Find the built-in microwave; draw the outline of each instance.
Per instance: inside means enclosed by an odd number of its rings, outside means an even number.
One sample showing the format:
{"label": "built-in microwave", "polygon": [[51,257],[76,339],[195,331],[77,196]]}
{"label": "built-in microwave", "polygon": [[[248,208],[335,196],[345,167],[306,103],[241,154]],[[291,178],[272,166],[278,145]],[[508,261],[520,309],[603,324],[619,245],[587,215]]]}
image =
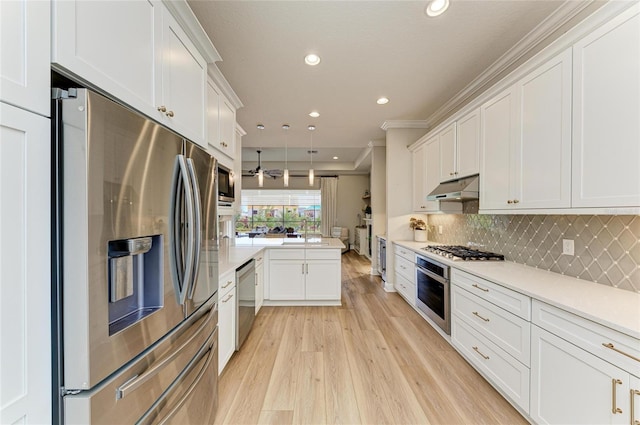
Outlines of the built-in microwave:
{"label": "built-in microwave", "polygon": [[234,183],[233,175],[232,171],[222,165],[218,165],[218,200],[219,204],[224,205],[229,205],[234,202],[235,198]]}

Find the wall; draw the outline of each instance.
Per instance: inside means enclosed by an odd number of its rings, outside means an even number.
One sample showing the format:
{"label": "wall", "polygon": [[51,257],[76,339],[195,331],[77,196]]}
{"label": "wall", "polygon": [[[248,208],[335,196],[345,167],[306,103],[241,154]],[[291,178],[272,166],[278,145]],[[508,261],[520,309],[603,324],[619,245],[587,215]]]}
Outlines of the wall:
{"label": "wall", "polygon": [[[593,216],[571,215],[429,215],[429,239],[440,243],[465,245],[469,242],[481,245],[482,249],[503,254],[507,260],[635,292],[640,292],[640,216]],[[575,256],[562,255],[562,239],[573,239],[575,246]],[[439,225],[443,226],[442,236],[437,231]]]}
{"label": "wall", "polygon": [[[349,233],[350,243],[353,243],[354,237],[355,226],[359,224],[357,216],[359,214],[364,218],[363,208],[365,203],[362,199],[365,190],[369,189],[370,182],[369,175],[342,175],[338,178],[337,201],[337,225],[349,228]],[[307,177],[291,177],[289,183],[289,189],[302,190],[309,189],[320,190],[320,178],[316,177],[314,181],[314,186],[310,188]],[[264,181],[263,189],[284,189],[282,178],[274,179],[265,178]],[[242,187],[245,189],[259,189],[257,182],[257,177],[242,177]]]}
{"label": "wall", "polygon": [[337,226],[346,227],[349,229],[349,238],[350,244],[353,244],[355,235],[355,226],[360,224],[358,220],[358,213],[364,218],[363,210],[365,205],[362,197],[365,191],[369,189],[370,185],[370,180],[369,175],[341,175],[338,180],[337,197]]}

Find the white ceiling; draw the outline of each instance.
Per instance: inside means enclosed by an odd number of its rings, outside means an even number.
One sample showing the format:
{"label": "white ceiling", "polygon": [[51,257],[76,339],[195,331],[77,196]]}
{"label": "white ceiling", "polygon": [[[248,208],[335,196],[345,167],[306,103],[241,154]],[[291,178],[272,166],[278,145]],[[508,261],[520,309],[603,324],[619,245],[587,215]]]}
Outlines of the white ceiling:
{"label": "white ceiling", "polygon": [[[427,1],[198,1],[190,0],[189,4],[222,57],[219,68],[244,104],[237,112],[237,120],[247,133],[243,138],[243,162],[256,163],[256,148],[264,148],[262,162],[283,161],[285,141],[289,149],[289,160],[299,155],[303,161],[311,143],[307,124],[315,124],[318,128],[313,134],[313,147],[320,152],[314,162],[336,155],[343,161],[354,162],[371,141],[383,140],[385,135],[380,126],[387,120],[425,120],[470,83],[563,3],[557,0],[452,0],[449,10],[438,18],[428,18],[424,12]],[[321,56],[322,62],[314,68],[304,64],[304,56],[312,52]],[[375,103],[380,96],[387,96],[391,101],[384,106]],[[307,115],[313,109],[321,113],[318,119]],[[281,127],[285,122],[292,127],[286,134]],[[256,127],[259,122],[267,127],[260,132]]]}

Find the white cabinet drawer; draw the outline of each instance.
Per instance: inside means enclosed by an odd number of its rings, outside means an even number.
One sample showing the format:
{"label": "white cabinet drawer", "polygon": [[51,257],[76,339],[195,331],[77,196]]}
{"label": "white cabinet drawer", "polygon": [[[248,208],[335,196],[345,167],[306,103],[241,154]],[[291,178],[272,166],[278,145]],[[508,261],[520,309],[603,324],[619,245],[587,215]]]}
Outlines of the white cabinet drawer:
{"label": "white cabinet drawer", "polygon": [[530,366],[530,339],[531,327],[530,323],[470,293],[457,285],[452,285],[452,312],[465,319],[467,323],[475,329],[526,366]]}
{"label": "white cabinet drawer", "polygon": [[531,317],[531,299],[527,296],[473,275],[469,273],[452,268],[452,277],[451,281],[457,285],[466,289],[470,292],[522,318],[529,321]]}
{"label": "white cabinet drawer", "polygon": [[270,259],[297,260],[305,260],[305,251],[304,247],[299,249],[272,249],[270,253]]}
{"label": "white cabinet drawer", "polygon": [[221,301],[225,296],[230,291],[235,287],[236,281],[235,270],[232,270],[220,276],[219,281],[218,296],[218,300]]}
{"label": "white cabinet drawer", "polygon": [[415,272],[415,264],[411,261],[410,261],[403,257],[396,255],[395,258],[395,271],[411,282],[414,282],[415,276],[414,278]]}
{"label": "white cabinet drawer", "polygon": [[416,301],[416,288],[413,282],[408,280],[401,275],[397,273],[395,275],[395,287],[399,294],[411,305],[415,305]]}
{"label": "white cabinet drawer", "polygon": [[542,328],[625,370],[640,377],[640,340],[618,332],[614,330],[534,299],[532,313],[532,322]]}
{"label": "white cabinet drawer", "polygon": [[408,260],[413,263],[415,263],[415,253],[411,250],[407,248],[402,247],[398,245],[394,244],[394,253],[398,256],[400,256]]}
{"label": "white cabinet drawer", "polygon": [[308,248],[310,249],[306,249],[306,259],[309,260],[322,259],[341,260],[341,254],[340,249],[313,248]]}
{"label": "white cabinet drawer", "polygon": [[472,365],[485,374],[492,384],[501,391],[524,411],[529,413],[529,394],[530,370],[494,344],[476,332],[458,316],[453,313],[452,318],[452,343],[467,359]]}

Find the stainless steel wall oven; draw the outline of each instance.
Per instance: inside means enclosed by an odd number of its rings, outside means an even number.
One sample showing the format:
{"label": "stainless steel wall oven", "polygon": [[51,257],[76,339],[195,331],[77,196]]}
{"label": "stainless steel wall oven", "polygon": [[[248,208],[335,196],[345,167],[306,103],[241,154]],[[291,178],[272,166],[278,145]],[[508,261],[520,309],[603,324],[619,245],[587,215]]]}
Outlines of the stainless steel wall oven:
{"label": "stainless steel wall oven", "polygon": [[417,307],[423,312],[447,334],[450,335],[450,267],[429,258],[417,255],[416,262]]}

